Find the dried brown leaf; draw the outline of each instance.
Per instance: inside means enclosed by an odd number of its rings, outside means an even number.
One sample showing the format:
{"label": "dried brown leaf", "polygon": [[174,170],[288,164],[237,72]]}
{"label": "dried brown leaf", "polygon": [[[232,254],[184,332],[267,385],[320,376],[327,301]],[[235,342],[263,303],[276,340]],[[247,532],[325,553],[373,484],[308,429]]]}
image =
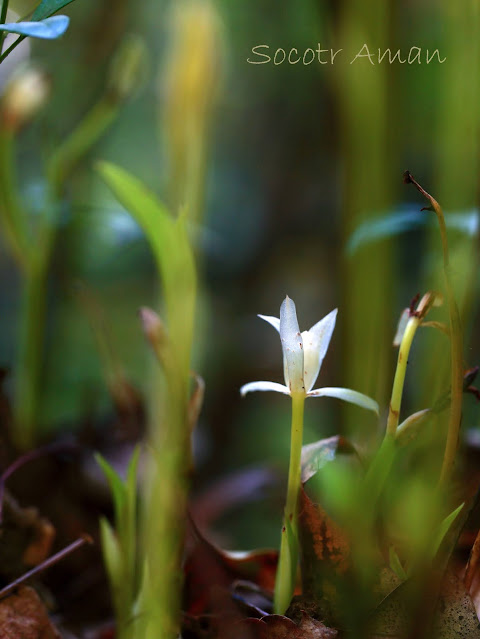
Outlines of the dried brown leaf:
{"label": "dried brown leaf", "polygon": [[319,621],[314,619],[304,612],[298,625],[287,617],[279,615],[268,615],[260,619],[247,619],[236,625],[248,628],[251,632],[251,636],[255,639],[335,639],[339,636],[337,630],[329,628]]}
{"label": "dried brown leaf", "polygon": [[44,605],[36,593],[31,587],[23,586],[18,589],[16,593],[11,595],[0,602],[0,637],[3,639],[60,639],[60,635],[51,623]]}
{"label": "dried brown leaf", "polygon": [[343,574],[348,570],[350,551],[350,544],[346,534],[333,520],[326,512],[320,504],[314,503],[302,488],[300,494],[300,507],[299,524],[303,550],[304,563],[308,565],[314,570],[318,569],[318,563],[328,564],[330,569],[339,574]]}

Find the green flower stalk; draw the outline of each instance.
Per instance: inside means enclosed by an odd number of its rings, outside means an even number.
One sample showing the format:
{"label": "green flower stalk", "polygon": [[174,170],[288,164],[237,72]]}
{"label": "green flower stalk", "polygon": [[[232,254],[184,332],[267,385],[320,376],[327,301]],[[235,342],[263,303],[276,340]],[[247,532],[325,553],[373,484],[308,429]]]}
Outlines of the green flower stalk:
{"label": "green flower stalk", "polygon": [[396,435],[398,426],[408,359],[413,339],[418,328],[422,324],[423,320],[430,309],[435,303],[436,298],[435,294],[429,292],[424,295],[415,311],[410,311],[406,309],[410,314],[401,339],[396,369],[389,408],[386,431],[386,437],[395,437]]}
{"label": "green flower stalk", "polygon": [[285,385],[267,381],[252,382],[245,385],[240,389],[242,395],[252,391],[273,391],[292,396],[292,408],[291,443],[287,494],[274,596],[274,609],[277,614],[283,614],[291,601],[296,581],[298,557],[298,496],[301,483],[301,454],[303,435],[304,402],[307,397],[334,397],[373,411],[378,414],[378,403],[361,393],[349,389],[332,387],[312,390],[317,378],[334,330],[337,313],[336,309],[317,323],[308,331],[300,332],[294,302],[287,296],[280,307],[280,318],[259,315],[280,333],[283,353]]}

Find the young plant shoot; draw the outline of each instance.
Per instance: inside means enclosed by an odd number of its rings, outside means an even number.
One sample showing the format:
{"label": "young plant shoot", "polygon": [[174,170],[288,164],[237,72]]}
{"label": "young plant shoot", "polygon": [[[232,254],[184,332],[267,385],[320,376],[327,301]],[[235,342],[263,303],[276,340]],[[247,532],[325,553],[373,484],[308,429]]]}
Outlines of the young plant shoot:
{"label": "young plant shoot", "polygon": [[298,553],[298,497],[301,481],[301,456],[303,429],[304,402],[306,397],[334,397],[373,411],[378,414],[378,405],[375,401],[363,394],[349,389],[329,387],[312,390],[317,378],[331,339],[335,325],[337,310],[331,312],[307,331],[300,332],[294,302],[287,296],[280,307],[280,319],[275,317],[259,315],[279,332],[282,345],[285,385],[267,381],[251,382],[241,387],[240,391],[242,395],[252,391],[276,391],[291,396],[292,404],[291,443],[287,494],[281,538],[280,552],[276,578],[274,598],[274,609],[277,614],[283,614],[290,604],[296,581]]}

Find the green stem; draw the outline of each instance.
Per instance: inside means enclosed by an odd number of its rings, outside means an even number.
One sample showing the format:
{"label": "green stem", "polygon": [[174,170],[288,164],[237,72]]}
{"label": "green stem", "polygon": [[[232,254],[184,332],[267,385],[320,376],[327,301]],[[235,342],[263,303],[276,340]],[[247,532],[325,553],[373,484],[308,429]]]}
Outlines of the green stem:
{"label": "green stem", "polygon": [[8,9],[9,0],[2,0],[2,6],[0,16],[0,24],[5,24],[6,21],[6,17]]}
{"label": "green stem", "polygon": [[429,201],[431,209],[435,212],[439,225],[442,243],[443,259],[443,267],[446,295],[449,313],[451,357],[451,396],[450,413],[445,451],[440,477],[440,484],[445,483],[451,477],[457,452],[462,413],[463,385],[463,368],[462,364],[463,340],[459,310],[454,295],[450,275],[450,269],[448,239],[443,211],[437,201],[418,184],[408,170],[405,174],[405,182],[414,184],[418,191]]}
{"label": "green stem", "polygon": [[459,313],[453,293],[449,275],[449,267],[445,266],[444,272],[447,297],[450,313],[451,357],[451,405],[449,422],[446,445],[440,478],[440,482],[443,483],[448,480],[452,473],[458,444],[462,413],[463,383],[463,368],[462,363],[463,341]]}
{"label": "green stem", "polygon": [[397,433],[406,372],[411,347],[416,331],[423,321],[428,312],[435,301],[435,294],[428,292],[422,298],[415,311],[411,313],[410,317],[401,340],[390,404],[386,430],[386,437],[395,437]]}
{"label": "green stem", "polygon": [[189,445],[189,430],[187,420],[188,383],[177,370],[168,376],[167,393],[156,393],[152,398],[150,409],[152,455],[147,468],[147,487],[149,491],[144,512],[143,530],[145,535],[145,561],[151,571],[144,603],[145,629],[136,635],[144,639],[154,639],[160,636],[170,639],[178,637],[179,615],[182,581],[181,564],[184,541],[185,513],[187,504]]}
{"label": "green stem", "polygon": [[292,394],[292,413],[290,458],[286,504],[284,515],[284,524],[282,528],[280,552],[277,570],[274,597],[274,609],[276,614],[283,614],[290,603],[294,590],[297,570],[298,550],[297,520],[298,516],[298,498],[301,482],[301,455],[303,436],[303,423],[305,394]]}
{"label": "green stem", "polygon": [[[24,40],[26,36],[20,36],[3,52],[1,52],[0,59],[0,63],[4,61],[13,50]],[[3,46],[3,38],[2,40],[2,48]],[[3,34],[3,37],[5,37],[5,34]]]}
{"label": "green stem", "polygon": [[19,192],[15,170],[14,132],[1,127],[0,132],[0,218],[12,253],[17,262],[23,269],[27,268],[29,260],[29,242],[25,211],[19,197]]}
{"label": "green stem", "polygon": [[50,161],[47,170],[48,178],[55,196],[59,198],[63,184],[78,161],[94,144],[111,124],[117,115],[119,104],[117,100],[106,94],[88,113],[66,140],[60,145]]}
{"label": "green stem", "polygon": [[[6,19],[8,8],[9,0],[2,0],[1,10],[0,15],[0,24],[4,24],[6,23]],[[2,52],[4,39],[5,37],[5,33],[1,31],[0,36],[0,55]]]}
{"label": "green stem", "polygon": [[15,388],[14,410],[15,436],[17,445],[23,450],[34,446],[35,433],[39,401],[41,372],[43,357],[43,341],[45,321],[46,304],[45,300],[46,276],[46,262],[42,260],[34,265],[25,276],[23,295],[22,319],[19,350],[17,365],[17,378]]}

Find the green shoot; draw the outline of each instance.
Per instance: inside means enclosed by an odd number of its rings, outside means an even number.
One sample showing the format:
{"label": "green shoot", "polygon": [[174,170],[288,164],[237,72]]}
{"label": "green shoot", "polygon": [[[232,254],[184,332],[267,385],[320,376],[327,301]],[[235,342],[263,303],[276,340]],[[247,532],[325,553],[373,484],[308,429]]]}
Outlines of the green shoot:
{"label": "green shoot", "polygon": [[140,448],[137,446],[130,460],[125,481],[115,471],[101,455],[97,454],[96,459],[103,471],[108,481],[113,498],[114,508],[114,526],[112,526],[105,517],[100,520],[100,529],[105,566],[108,574],[117,623],[117,636],[121,639],[129,639],[135,637],[135,605],[138,595],[139,574],[138,565],[137,530],[137,470]]}

